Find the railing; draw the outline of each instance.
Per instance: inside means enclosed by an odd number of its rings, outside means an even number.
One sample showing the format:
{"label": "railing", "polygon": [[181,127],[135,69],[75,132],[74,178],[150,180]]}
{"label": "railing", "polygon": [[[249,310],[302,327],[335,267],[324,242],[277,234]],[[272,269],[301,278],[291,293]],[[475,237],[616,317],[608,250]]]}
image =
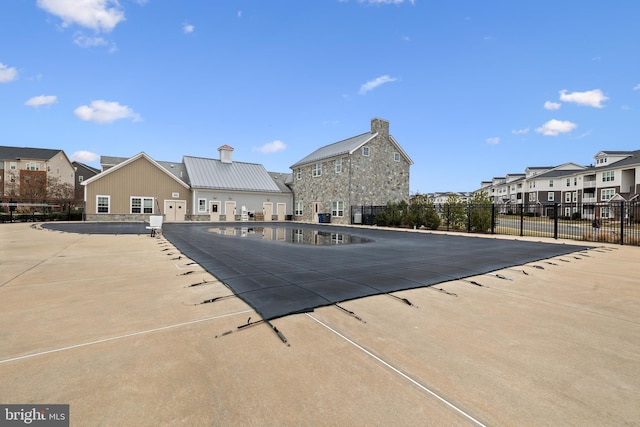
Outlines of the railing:
{"label": "railing", "polygon": [[[568,203],[501,205],[492,204],[480,205],[464,204],[454,205],[442,204],[421,206],[423,216],[417,215],[415,209],[411,215],[401,211],[389,209],[383,206],[352,206],[352,223],[354,223],[353,211],[366,212],[359,223],[366,225],[391,225],[409,228],[423,228],[446,231],[458,231],[472,233],[497,234],[601,242],[640,246],[640,202],[615,201],[607,203]],[[598,224],[593,223],[598,218]]]}
{"label": "railing", "polygon": [[55,221],[59,220],[70,221],[83,220],[84,203],[81,201],[74,201],[55,199],[29,199],[10,197],[0,197],[0,222],[34,222]]}

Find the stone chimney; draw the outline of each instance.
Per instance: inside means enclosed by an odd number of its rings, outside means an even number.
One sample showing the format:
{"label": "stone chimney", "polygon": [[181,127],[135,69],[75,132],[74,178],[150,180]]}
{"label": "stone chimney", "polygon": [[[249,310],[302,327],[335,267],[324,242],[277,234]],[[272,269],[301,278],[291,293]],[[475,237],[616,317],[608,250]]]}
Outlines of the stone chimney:
{"label": "stone chimney", "polygon": [[234,148],[228,145],[224,145],[218,148],[221,163],[228,163],[228,164],[232,163],[232,153],[234,149]]}
{"label": "stone chimney", "polygon": [[376,132],[381,136],[385,138],[389,138],[389,122],[386,120],[378,118],[373,118],[371,121],[371,131],[372,133],[376,133]]}

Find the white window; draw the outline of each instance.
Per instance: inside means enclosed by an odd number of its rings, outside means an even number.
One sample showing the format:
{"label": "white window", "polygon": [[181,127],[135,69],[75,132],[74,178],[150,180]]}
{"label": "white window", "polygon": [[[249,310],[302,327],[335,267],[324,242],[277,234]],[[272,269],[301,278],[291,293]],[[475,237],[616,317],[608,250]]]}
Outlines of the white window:
{"label": "white window", "polygon": [[600,210],[600,214],[601,218],[609,218],[610,216],[610,211],[609,207],[601,207]]}
{"label": "white window", "polygon": [[342,201],[333,201],[332,204],[332,216],[339,217],[343,217],[344,215],[344,202]]}
{"label": "white window", "polygon": [[370,147],[366,146],[362,147],[362,155],[366,157],[368,157],[370,154]]}
{"label": "white window", "polygon": [[341,173],[342,171],[342,158],[339,158],[335,160],[335,173]]}
{"label": "white window", "polygon": [[602,182],[609,182],[614,181],[614,171],[604,171],[602,175]]}
{"label": "white window", "polygon": [[39,163],[35,162],[30,162],[26,164],[26,169],[29,170],[36,171],[40,170],[40,166]]}
{"label": "white window", "polygon": [[207,212],[207,200],[204,198],[199,198],[198,201],[198,212],[203,213]]}
{"label": "white window", "polygon": [[83,181],[83,176],[81,175],[77,177],[79,178],[78,179],[79,183],[82,183]]}
{"label": "white window", "polygon": [[606,201],[612,198],[615,194],[615,190],[613,189],[604,189],[602,190],[601,191],[601,199],[602,201]]}
{"label": "white window", "polygon": [[577,186],[577,177],[574,177],[574,184],[572,185]]}
{"label": "white window", "polygon": [[548,192],[547,199],[547,200],[551,202],[554,201],[554,192]]}
{"label": "white window", "polygon": [[571,202],[571,194],[570,192],[566,192],[565,195],[565,202]]}
{"label": "white window", "polygon": [[393,153],[393,158],[395,162],[400,162],[400,153],[396,152]]}
{"label": "white window", "polygon": [[569,217],[570,215],[571,217],[571,209],[570,207],[566,207],[565,210],[565,216]]}
{"label": "white window", "polygon": [[575,191],[573,193],[573,202],[578,202],[578,193],[579,192]]}
{"label": "white window", "polygon": [[566,181],[566,186],[569,187],[570,185],[570,178],[567,178]]}
{"label": "white window", "polygon": [[97,208],[97,213],[109,213],[110,209],[110,196],[98,195],[96,204]]}
{"label": "white window", "polygon": [[297,168],[296,175],[297,180],[300,180],[302,177],[301,168]]}
{"label": "white window", "polygon": [[15,170],[17,169],[17,165],[16,162],[10,162],[10,168],[11,170]]}
{"label": "white window", "polygon": [[295,214],[296,216],[300,216],[303,215],[303,202],[299,201],[297,201],[295,207]]}
{"label": "white window", "polygon": [[317,177],[321,176],[322,172],[322,164],[320,163],[314,163],[312,167],[312,175],[313,177]]}
{"label": "white window", "polygon": [[130,201],[131,205],[131,213],[144,213],[153,214],[153,198],[145,197],[131,197]]}
{"label": "white window", "polygon": [[553,180],[549,180],[549,187],[552,188],[553,188],[553,183],[554,185]]}

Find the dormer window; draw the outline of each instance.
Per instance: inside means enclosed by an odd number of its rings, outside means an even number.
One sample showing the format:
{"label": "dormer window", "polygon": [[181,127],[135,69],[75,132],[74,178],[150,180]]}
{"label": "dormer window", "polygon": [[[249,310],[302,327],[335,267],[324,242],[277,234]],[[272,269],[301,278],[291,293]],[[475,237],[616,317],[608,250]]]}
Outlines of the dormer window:
{"label": "dormer window", "polygon": [[368,157],[370,154],[370,147],[366,146],[362,147],[362,155],[366,157]]}

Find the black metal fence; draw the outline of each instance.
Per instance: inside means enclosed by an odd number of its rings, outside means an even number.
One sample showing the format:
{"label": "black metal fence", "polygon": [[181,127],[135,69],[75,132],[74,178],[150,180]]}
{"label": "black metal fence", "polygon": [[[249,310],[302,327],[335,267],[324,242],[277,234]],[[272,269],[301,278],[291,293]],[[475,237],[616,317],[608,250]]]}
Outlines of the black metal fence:
{"label": "black metal fence", "polygon": [[29,199],[10,197],[0,197],[0,222],[34,222],[62,220],[67,221],[83,220],[84,204],[82,201],[75,201],[54,199]]}
{"label": "black metal fence", "polygon": [[409,228],[425,228],[434,230],[536,237],[549,237],[557,239],[568,239],[640,246],[640,203],[636,201],[616,201],[605,203],[568,203],[500,205],[494,204],[479,205],[467,204],[438,204],[408,207],[402,210],[381,206],[351,206],[351,222],[355,224],[404,227]]}

